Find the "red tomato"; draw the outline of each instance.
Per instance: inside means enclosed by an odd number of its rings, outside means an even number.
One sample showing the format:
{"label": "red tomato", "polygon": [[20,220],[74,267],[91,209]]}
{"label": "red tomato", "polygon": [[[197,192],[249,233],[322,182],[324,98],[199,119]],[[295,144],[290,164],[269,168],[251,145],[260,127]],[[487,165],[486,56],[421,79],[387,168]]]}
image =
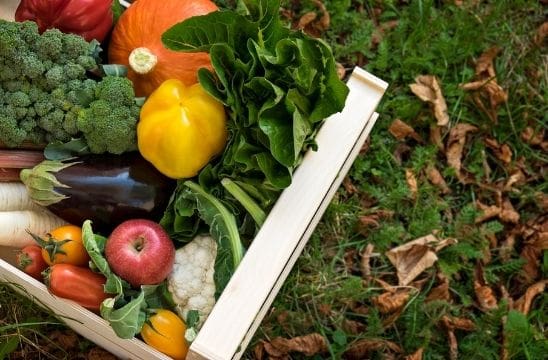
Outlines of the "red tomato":
{"label": "red tomato", "polygon": [[17,264],[20,269],[34,278],[41,281],[43,280],[42,272],[49,266],[44,260],[42,254],[42,248],[37,245],[30,245],[24,247],[18,252],[16,256],[16,260]]}
{"label": "red tomato", "polygon": [[70,264],[53,264],[50,268],[47,280],[48,289],[53,294],[60,297],[72,300],[84,307],[93,311],[98,312],[103,301],[110,296],[104,292],[104,285],[107,279],[102,275],[94,272],[88,268],[81,267]]}

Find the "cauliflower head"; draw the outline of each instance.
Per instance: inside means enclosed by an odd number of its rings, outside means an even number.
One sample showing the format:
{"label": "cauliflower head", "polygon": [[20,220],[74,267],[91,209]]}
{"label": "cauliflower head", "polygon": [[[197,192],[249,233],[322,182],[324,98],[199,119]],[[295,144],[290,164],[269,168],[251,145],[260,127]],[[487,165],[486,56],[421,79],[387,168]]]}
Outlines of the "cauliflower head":
{"label": "cauliflower head", "polygon": [[171,294],[176,305],[176,310],[183,319],[187,319],[187,315],[190,310],[195,310],[199,312],[199,321],[197,325],[199,329],[211,311],[215,303],[215,293],[214,268],[217,251],[217,244],[215,240],[208,235],[198,235],[189,243],[176,251],[175,260],[172,272],[168,277],[168,289]]}

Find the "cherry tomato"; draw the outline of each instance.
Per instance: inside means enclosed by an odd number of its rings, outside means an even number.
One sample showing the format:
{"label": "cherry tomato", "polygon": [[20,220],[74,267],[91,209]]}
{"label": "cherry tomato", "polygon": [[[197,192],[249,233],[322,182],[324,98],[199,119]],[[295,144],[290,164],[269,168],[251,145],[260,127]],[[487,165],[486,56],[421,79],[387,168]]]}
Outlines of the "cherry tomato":
{"label": "cherry tomato", "polygon": [[101,303],[110,296],[104,292],[104,285],[107,279],[102,275],[94,272],[88,268],[81,267],[70,264],[53,264],[50,269],[46,279],[46,283],[50,292],[57,296],[75,301],[82,306],[92,311],[99,312]]}
{"label": "cherry tomato", "polygon": [[37,245],[28,245],[19,250],[16,255],[16,262],[19,268],[26,273],[34,278],[38,280],[43,280],[42,273],[49,265],[44,261],[42,254],[42,248]]}
{"label": "cherry tomato", "polygon": [[164,309],[158,309],[155,314],[150,317],[148,322],[143,325],[140,335],[147,344],[159,351],[171,357],[176,360],[181,360],[185,359],[189,346],[185,338],[186,326],[184,322],[178,315],[171,311]]}
{"label": "cherry tomato", "polygon": [[45,239],[42,239],[34,235],[35,239],[42,248],[42,254],[43,258],[48,265],[58,264],[62,263],[71,264],[79,266],[87,266],[89,262],[90,258],[82,242],[82,232],[81,228],[73,225],[66,225],[57,228],[48,233]]}

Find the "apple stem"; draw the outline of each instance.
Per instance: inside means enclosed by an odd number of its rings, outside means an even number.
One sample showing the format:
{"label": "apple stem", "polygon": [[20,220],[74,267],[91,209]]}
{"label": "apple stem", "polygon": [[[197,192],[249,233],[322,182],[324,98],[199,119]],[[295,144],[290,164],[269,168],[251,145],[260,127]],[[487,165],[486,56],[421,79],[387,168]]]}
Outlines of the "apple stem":
{"label": "apple stem", "polygon": [[144,239],[142,236],[139,236],[136,240],[135,245],[135,249],[139,252],[143,249]]}

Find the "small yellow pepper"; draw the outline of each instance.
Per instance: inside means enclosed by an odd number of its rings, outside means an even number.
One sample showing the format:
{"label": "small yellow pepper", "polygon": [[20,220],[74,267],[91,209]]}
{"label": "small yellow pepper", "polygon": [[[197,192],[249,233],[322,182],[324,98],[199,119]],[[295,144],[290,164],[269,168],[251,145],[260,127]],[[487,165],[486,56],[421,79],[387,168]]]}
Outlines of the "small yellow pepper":
{"label": "small yellow pepper", "polygon": [[226,127],[226,114],[222,104],[205,92],[200,83],[188,87],[178,80],[170,79],[162,83],[146,100],[141,110],[137,130],[138,148],[142,156],[154,165],[160,172],[169,177],[176,179],[193,177],[215,156],[222,152],[226,144],[228,133]]}

